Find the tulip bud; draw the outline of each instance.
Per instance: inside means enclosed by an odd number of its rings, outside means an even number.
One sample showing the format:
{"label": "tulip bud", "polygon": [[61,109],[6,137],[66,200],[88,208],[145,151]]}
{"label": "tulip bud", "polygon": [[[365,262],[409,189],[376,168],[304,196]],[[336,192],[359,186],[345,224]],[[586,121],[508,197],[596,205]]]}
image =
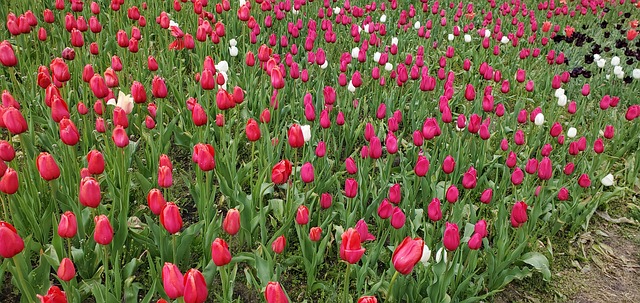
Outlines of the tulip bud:
{"label": "tulip bud", "polygon": [[240,214],[238,210],[234,208],[231,208],[227,213],[225,218],[223,222],[223,230],[230,235],[236,235],[239,231],[241,226],[240,225]]}
{"label": "tulip bud", "polygon": [[172,202],[168,202],[162,210],[160,214],[160,222],[163,226],[170,234],[174,234],[180,231],[182,227],[183,223],[182,217],[181,217],[179,208]]}
{"label": "tulip bud", "polygon": [[296,216],[295,220],[298,225],[306,225],[309,221],[309,212],[308,208],[304,205],[300,205],[297,210]]}
{"label": "tulip bud", "polygon": [[76,217],[74,213],[70,211],[66,211],[65,213],[61,215],[60,221],[58,227],[58,235],[63,238],[74,238],[77,233],[77,221]]}
{"label": "tulip bud", "polygon": [[95,216],[94,221],[96,225],[94,232],[94,241],[99,244],[106,245],[110,244],[113,238],[114,233],[108,218],[105,215]]}
{"label": "tulip bud", "polygon": [[49,181],[56,179],[60,176],[60,170],[53,157],[49,153],[43,152],[37,156],[36,162],[36,166],[41,176],[44,180]]}
{"label": "tulip bud", "polygon": [[395,184],[391,186],[389,190],[389,201],[397,205],[398,204],[401,202],[401,189],[400,184]]}
{"label": "tulip bud", "polygon": [[526,209],[527,211],[527,205],[525,202],[521,201],[515,204],[512,209],[511,216],[511,223],[513,227],[519,227],[526,223],[528,219],[527,216]]}
{"label": "tulip bud", "polygon": [[357,194],[358,188],[358,184],[356,180],[352,178],[348,178],[345,182],[345,196],[349,198],[354,198]]}
{"label": "tulip bud", "polygon": [[2,244],[0,247],[0,255],[4,258],[11,258],[21,252],[24,248],[24,243],[22,239],[18,234],[16,229],[8,222],[0,221],[0,241]]}
{"label": "tulip bud", "polygon": [[406,221],[406,217],[404,213],[400,207],[394,207],[393,210],[391,218],[391,224],[395,229],[399,229],[403,227]]}
{"label": "tulip bud", "polygon": [[278,282],[269,282],[266,287],[264,295],[267,302],[268,303],[288,303],[289,301],[287,296],[281,286]]}
{"label": "tulip bud", "polygon": [[183,298],[185,303],[203,303],[206,301],[208,294],[207,285],[204,277],[201,272],[195,269],[191,269],[186,272],[183,279],[184,289]]}
{"label": "tulip bud", "polygon": [[63,281],[68,282],[73,279],[76,273],[74,265],[72,261],[68,258],[63,258],[58,269],[56,274],[57,274],[59,278]]}
{"label": "tulip bud", "polygon": [[376,239],[373,235],[369,233],[367,222],[362,219],[360,219],[356,224],[355,228],[358,232],[360,235],[361,242],[363,243],[367,241],[372,241]]}
{"label": "tulip bud", "polygon": [[273,241],[271,245],[272,251],[277,254],[279,254],[283,252],[286,245],[286,239],[284,235],[283,235],[281,236],[280,236]]}
{"label": "tulip bud", "polygon": [[417,238],[413,239],[410,237],[406,237],[396,248],[392,256],[392,262],[396,271],[404,275],[409,275],[412,271],[414,266],[421,260],[424,246],[424,242],[421,238]]}
{"label": "tulip bud", "polygon": [[217,266],[223,266],[230,263],[231,259],[232,259],[231,254],[229,250],[228,245],[223,239],[217,238],[213,242],[211,246],[211,251],[213,263]]}
{"label": "tulip bud", "polygon": [[183,296],[184,291],[184,287],[183,276],[176,265],[166,262],[163,267],[162,274],[163,287],[165,292],[169,298],[174,299],[178,298]]}
{"label": "tulip bud", "polygon": [[314,169],[313,165],[309,162],[307,162],[301,166],[300,172],[301,180],[305,183],[310,183],[314,181]]}
{"label": "tulip bud", "polygon": [[452,203],[453,203],[457,202],[459,194],[459,190],[458,189],[455,185],[452,185],[448,187],[446,193],[446,198],[447,202]]}
{"label": "tulip bud", "polygon": [[100,187],[99,183],[92,177],[86,177],[81,180],[80,184],[79,193],[79,200],[81,204],[87,207],[96,208],[99,204],[101,200],[101,196]]}
{"label": "tulip bud", "polygon": [[490,187],[482,192],[480,199],[481,202],[485,204],[489,204],[490,203],[492,199],[493,191]]}
{"label": "tulip bud", "polygon": [[452,251],[456,250],[460,243],[460,239],[459,230],[457,224],[446,222],[445,229],[443,237],[443,243],[446,249],[450,251]]}
{"label": "tulip bud", "polygon": [[322,229],[319,227],[312,227],[310,230],[309,237],[312,242],[319,242],[322,236]]}

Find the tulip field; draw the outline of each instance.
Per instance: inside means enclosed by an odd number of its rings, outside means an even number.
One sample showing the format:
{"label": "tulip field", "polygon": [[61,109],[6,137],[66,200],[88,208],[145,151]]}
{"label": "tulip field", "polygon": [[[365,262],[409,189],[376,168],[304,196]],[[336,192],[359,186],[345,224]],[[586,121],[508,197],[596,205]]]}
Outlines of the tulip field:
{"label": "tulip field", "polygon": [[636,201],[640,180],[640,70],[640,0],[536,0],[439,1],[429,0],[74,0],[6,1],[0,3],[0,275],[0,301],[57,303],[170,302],[340,302],[489,302],[512,281],[533,278],[552,283],[553,259],[558,237],[572,237],[588,228],[594,214],[616,200]]}

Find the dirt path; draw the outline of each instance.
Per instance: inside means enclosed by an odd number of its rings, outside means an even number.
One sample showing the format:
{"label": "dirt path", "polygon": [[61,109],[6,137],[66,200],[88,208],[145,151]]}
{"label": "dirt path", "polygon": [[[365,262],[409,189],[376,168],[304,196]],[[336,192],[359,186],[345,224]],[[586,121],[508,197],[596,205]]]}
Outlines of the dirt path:
{"label": "dirt path", "polygon": [[592,225],[589,230],[570,240],[562,247],[554,248],[555,254],[552,269],[554,275],[553,280],[548,283],[543,282],[537,276],[511,284],[505,291],[494,297],[492,301],[498,303],[527,302],[569,302],[584,303],[627,302],[631,303],[640,302],[640,226],[634,221],[624,218],[611,218],[607,213],[599,213],[593,219]]}

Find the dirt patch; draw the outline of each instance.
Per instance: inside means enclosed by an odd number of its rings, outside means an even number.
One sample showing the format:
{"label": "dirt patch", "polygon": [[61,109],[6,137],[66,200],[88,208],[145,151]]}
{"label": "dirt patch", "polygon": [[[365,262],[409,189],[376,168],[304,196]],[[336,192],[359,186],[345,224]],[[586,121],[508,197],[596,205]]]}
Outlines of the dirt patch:
{"label": "dirt patch", "polygon": [[590,230],[579,235],[569,241],[568,246],[556,249],[557,253],[554,258],[552,269],[555,273],[552,281],[548,283],[542,282],[540,278],[536,276],[510,284],[505,291],[495,296],[492,301],[497,303],[526,302],[564,302],[587,303],[616,302],[640,302],[640,280],[638,276],[640,272],[640,228],[637,224],[619,223],[612,223],[619,218],[613,219],[606,214],[602,216],[595,216]]}

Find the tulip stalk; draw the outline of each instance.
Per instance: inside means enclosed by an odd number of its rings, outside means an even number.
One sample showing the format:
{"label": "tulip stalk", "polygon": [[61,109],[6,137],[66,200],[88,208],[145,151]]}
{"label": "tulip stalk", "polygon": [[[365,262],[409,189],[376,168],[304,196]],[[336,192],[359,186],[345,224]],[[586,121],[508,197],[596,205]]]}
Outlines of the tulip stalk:
{"label": "tulip stalk", "polygon": [[346,267],[344,280],[343,297],[343,303],[347,303],[349,302],[348,300],[349,280],[350,270],[351,264],[349,263],[347,263],[347,267]]}
{"label": "tulip stalk", "polygon": [[391,281],[390,282],[388,290],[389,294],[388,300],[387,301],[391,303],[394,302],[393,291],[393,287],[394,283],[397,278],[399,274],[399,273],[397,270],[392,277]]}
{"label": "tulip stalk", "polygon": [[229,268],[228,270],[229,264],[217,268],[220,270],[220,276],[221,280],[223,296],[223,302],[232,302],[232,297],[231,286],[231,282],[229,278]]}
{"label": "tulip stalk", "polygon": [[107,245],[103,245],[103,264],[105,279],[105,285],[108,289],[110,287],[109,280],[108,266],[109,256],[108,251],[108,247]]}

